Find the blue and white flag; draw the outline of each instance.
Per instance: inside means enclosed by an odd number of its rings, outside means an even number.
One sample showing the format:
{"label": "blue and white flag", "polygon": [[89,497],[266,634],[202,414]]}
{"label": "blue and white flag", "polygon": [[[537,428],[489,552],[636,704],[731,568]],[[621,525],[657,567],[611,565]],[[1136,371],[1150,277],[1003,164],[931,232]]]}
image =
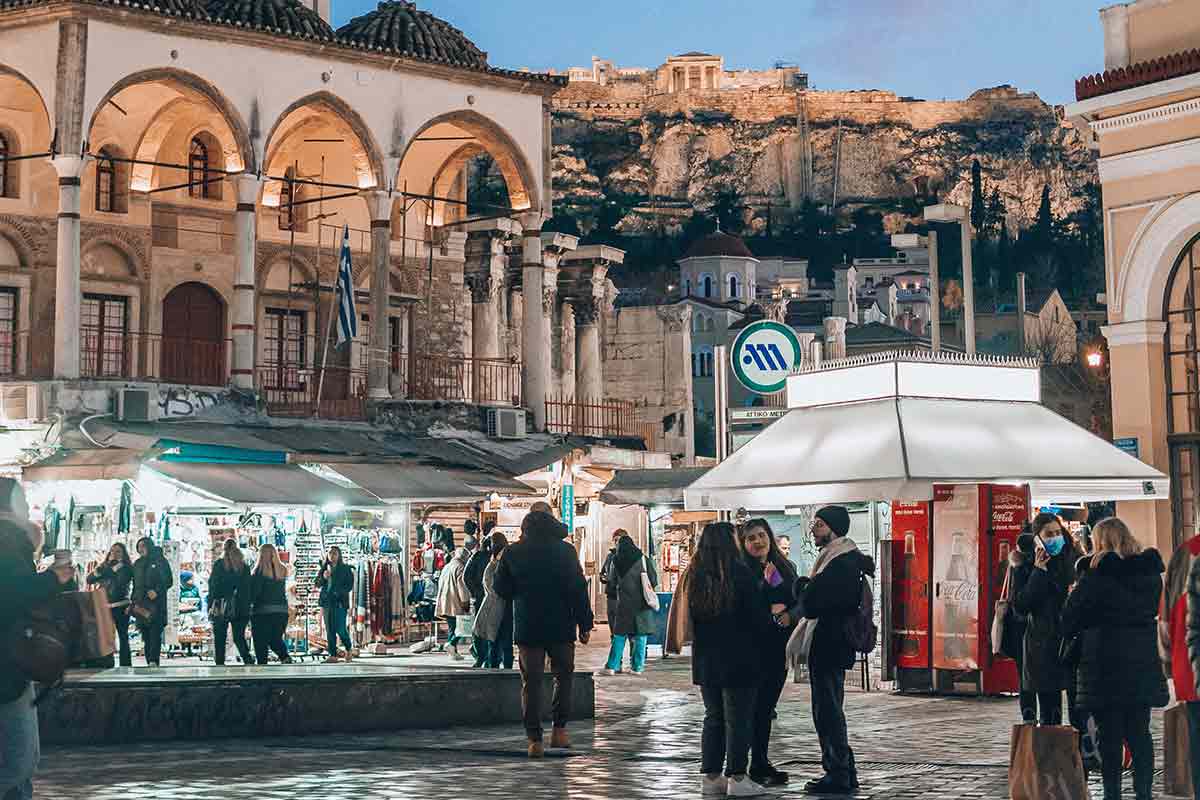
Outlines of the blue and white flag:
{"label": "blue and white flag", "polygon": [[345,225],[339,261],[339,269],[337,285],[338,327],[337,347],[340,347],[353,340],[357,335],[357,315],[355,307],[355,296],[348,225]]}

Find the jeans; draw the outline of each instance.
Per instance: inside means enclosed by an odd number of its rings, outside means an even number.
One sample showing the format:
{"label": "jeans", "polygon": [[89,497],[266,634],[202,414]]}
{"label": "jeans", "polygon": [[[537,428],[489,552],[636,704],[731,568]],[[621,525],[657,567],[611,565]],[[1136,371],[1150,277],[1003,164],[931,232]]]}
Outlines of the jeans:
{"label": "jeans", "polygon": [[485,664],[488,668],[496,669],[500,668],[511,669],[514,663],[512,635],[512,627],[508,626],[507,632],[502,625],[496,641],[482,642],[482,647],[486,649]]}
{"label": "jeans", "polygon": [[22,695],[14,701],[0,705],[0,796],[17,800],[27,800],[33,797],[32,779],[40,757],[40,744],[37,712],[33,704],[35,695],[32,684],[28,684]]}
{"label": "jeans", "polygon": [[339,636],[347,652],[351,651],[353,647],[347,624],[347,609],[342,606],[334,605],[323,609],[323,615],[328,645],[328,652],[331,657],[337,657],[337,640]]}
{"label": "jeans", "polygon": [[615,671],[620,671],[626,643],[628,640],[630,649],[630,664],[632,672],[639,673],[644,670],[648,635],[642,635],[625,636],[613,633],[606,668]]}
{"label": "jeans", "polygon": [[257,663],[264,666],[268,664],[269,658],[269,652],[274,652],[282,663],[290,663],[291,659],[283,639],[287,624],[288,614],[259,614],[252,617],[252,635]]}
{"label": "jeans", "polygon": [[158,625],[144,625],[139,623],[137,626],[143,641],[145,659],[148,666],[159,666],[164,628]]}
{"label": "jeans", "polygon": [[855,758],[848,741],[848,733],[844,707],[845,669],[814,668],[810,667],[810,681],[812,692],[812,714],[822,753],[822,766],[827,775],[840,783],[854,783],[858,780]]}
{"label": "jeans", "polygon": [[244,617],[239,619],[213,621],[214,645],[214,661],[217,666],[225,665],[228,633],[232,627],[234,644],[244,664],[253,665],[255,661],[246,638],[246,629],[249,623],[249,618]]}
{"label": "jeans", "polygon": [[118,638],[119,650],[119,665],[123,667],[132,666],[132,657],[129,639],[129,632],[130,620],[127,608],[116,608],[111,611]]}
{"label": "jeans", "polygon": [[1194,798],[1200,798],[1200,702],[1188,702],[1187,707],[1189,726],[1189,740],[1191,773]]}
{"label": "jeans", "polygon": [[770,765],[768,753],[772,724],[772,719],[788,675],[788,668],[781,657],[778,668],[772,673],[766,675],[760,684],[755,703],[751,759],[751,770],[764,769]]}
{"label": "jeans", "polygon": [[1151,709],[1147,707],[1120,707],[1098,711],[1093,714],[1097,723],[1101,756],[1104,791],[1104,800],[1117,800],[1121,797],[1124,745],[1128,743],[1133,759],[1135,797],[1139,800],[1150,800],[1154,775],[1154,747],[1150,731]]}
{"label": "jeans", "polygon": [[566,728],[571,711],[575,661],[575,642],[570,642],[540,647],[519,644],[523,718],[529,741],[540,742],[543,736],[542,717],[545,664],[548,655],[554,677],[554,687],[552,703],[552,715],[554,728]]}
{"label": "jeans", "polygon": [[705,708],[701,742],[701,772],[706,775],[721,774],[723,765],[725,775],[730,777],[745,775],[748,768],[753,729],[755,701],[758,691],[757,687],[745,688],[719,688],[701,686],[701,692]]}

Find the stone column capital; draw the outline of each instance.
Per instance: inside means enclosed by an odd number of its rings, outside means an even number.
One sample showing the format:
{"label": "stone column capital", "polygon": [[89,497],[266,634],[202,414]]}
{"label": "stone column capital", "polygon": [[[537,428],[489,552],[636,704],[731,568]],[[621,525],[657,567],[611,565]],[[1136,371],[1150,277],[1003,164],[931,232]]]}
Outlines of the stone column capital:
{"label": "stone column capital", "polygon": [[493,271],[472,273],[465,275],[465,282],[472,294],[472,301],[477,304],[490,303],[498,299],[504,290],[505,284],[502,274],[498,274]]}
{"label": "stone column capital", "polygon": [[657,308],[657,314],[671,332],[680,332],[691,325],[692,310],[691,306],[684,304],[669,306],[661,306]]}
{"label": "stone column capital", "polygon": [[386,222],[390,224],[392,209],[394,198],[388,191],[374,189],[362,191],[362,197],[366,200],[373,228],[375,223]]}
{"label": "stone column capital", "polygon": [[52,165],[60,179],[69,179],[73,178],[77,179],[82,175],[86,161],[82,156],[74,156],[58,155],[50,159]]}
{"label": "stone column capital", "polygon": [[523,212],[519,216],[519,221],[523,229],[522,234],[525,237],[536,237],[540,238],[542,225],[546,222],[548,218],[544,216],[540,210]]}
{"label": "stone column capital", "polygon": [[581,327],[595,325],[599,319],[602,309],[601,299],[596,297],[585,297],[583,298],[573,298],[570,303],[574,311],[576,325]]}
{"label": "stone column capital", "polygon": [[254,210],[244,208],[245,205],[257,206],[260,192],[263,184],[262,179],[251,173],[242,173],[229,178],[234,184],[239,210]]}
{"label": "stone column capital", "polygon": [[1160,320],[1143,320],[1120,323],[1101,327],[1101,331],[1108,342],[1109,347],[1119,347],[1131,345],[1162,344],[1167,330],[1167,323]]}

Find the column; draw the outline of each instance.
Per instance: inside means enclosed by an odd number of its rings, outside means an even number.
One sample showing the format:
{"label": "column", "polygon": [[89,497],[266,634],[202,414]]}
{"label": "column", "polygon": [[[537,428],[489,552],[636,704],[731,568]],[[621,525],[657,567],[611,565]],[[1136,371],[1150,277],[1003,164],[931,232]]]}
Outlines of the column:
{"label": "column", "polygon": [[235,241],[236,273],[234,289],[233,348],[232,380],[235,386],[247,389],[253,388],[256,347],[255,335],[256,303],[255,273],[257,204],[261,182],[255,175],[243,174],[232,178],[237,194],[237,203],[235,215]]}
{"label": "column", "polygon": [[378,190],[365,192],[371,219],[371,285],[368,397],[373,400],[390,400],[392,396],[390,389],[390,362],[389,319],[391,216],[393,199],[389,192]]}
{"label": "column", "polygon": [[572,302],[565,302],[560,306],[561,324],[561,349],[560,353],[561,365],[560,381],[564,400],[574,401],[576,394],[577,377],[576,362],[576,317]]}
{"label": "column", "polygon": [[596,298],[575,303],[576,339],[576,372],[577,376],[576,393],[577,403],[600,403],[603,398],[602,366],[599,327],[600,301]]}
{"label": "column", "polygon": [[55,292],[54,373],[58,379],[75,379],[80,377],[80,322],[81,300],[80,267],[81,262],[80,230],[81,176],[85,161],[79,156],[59,156],[51,160],[58,175],[59,189],[59,209],[57,221],[57,258]]}
{"label": "column", "polygon": [[532,410],[537,431],[545,431],[546,415],[546,403],[550,382],[550,343],[546,335],[546,313],[544,305],[544,272],[540,231],[542,222],[540,214],[530,214],[523,219],[522,266],[523,304],[522,335],[522,379],[524,404]]}

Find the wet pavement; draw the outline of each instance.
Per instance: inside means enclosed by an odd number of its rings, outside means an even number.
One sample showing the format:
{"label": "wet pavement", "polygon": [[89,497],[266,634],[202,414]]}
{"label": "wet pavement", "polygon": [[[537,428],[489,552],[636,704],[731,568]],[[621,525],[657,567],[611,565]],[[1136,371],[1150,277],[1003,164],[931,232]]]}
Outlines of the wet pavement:
{"label": "wet pavement", "polygon": [[[644,675],[597,676],[597,720],[572,726],[573,749],[534,763],[525,758],[523,731],[509,726],[380,734],[153,745],[80,747],[46,750],[36,786],[36,797],[58,800],[292,800],[313,796],[336,800],[416,800],[420,798],[662,798],[699,798],[698,754],[703,705],[691,684],[687,658],[650,658]],[[1015,699],[955,699],[847,691],[847,712],[863,785],[856,797],[895,800],[940,800],[1006,797],[1010,727],[1017,714]],[[811,720],[807,686],[787,685],[772,740],[772,757],[777,766],[793,774],[792,786],[771,793],[783,797],[802,797],[802,781],[819,773],[819,752]],[[379,665],[469,668],[440,655],[378,660]],[[602,641],[580,651],[579,669],[600,669],[607,647]],[[1161,716],[1156,715],[1156,741],[1161,732]],[[1092,797],[1100,797],[1099,787],[1093,782]]]}

